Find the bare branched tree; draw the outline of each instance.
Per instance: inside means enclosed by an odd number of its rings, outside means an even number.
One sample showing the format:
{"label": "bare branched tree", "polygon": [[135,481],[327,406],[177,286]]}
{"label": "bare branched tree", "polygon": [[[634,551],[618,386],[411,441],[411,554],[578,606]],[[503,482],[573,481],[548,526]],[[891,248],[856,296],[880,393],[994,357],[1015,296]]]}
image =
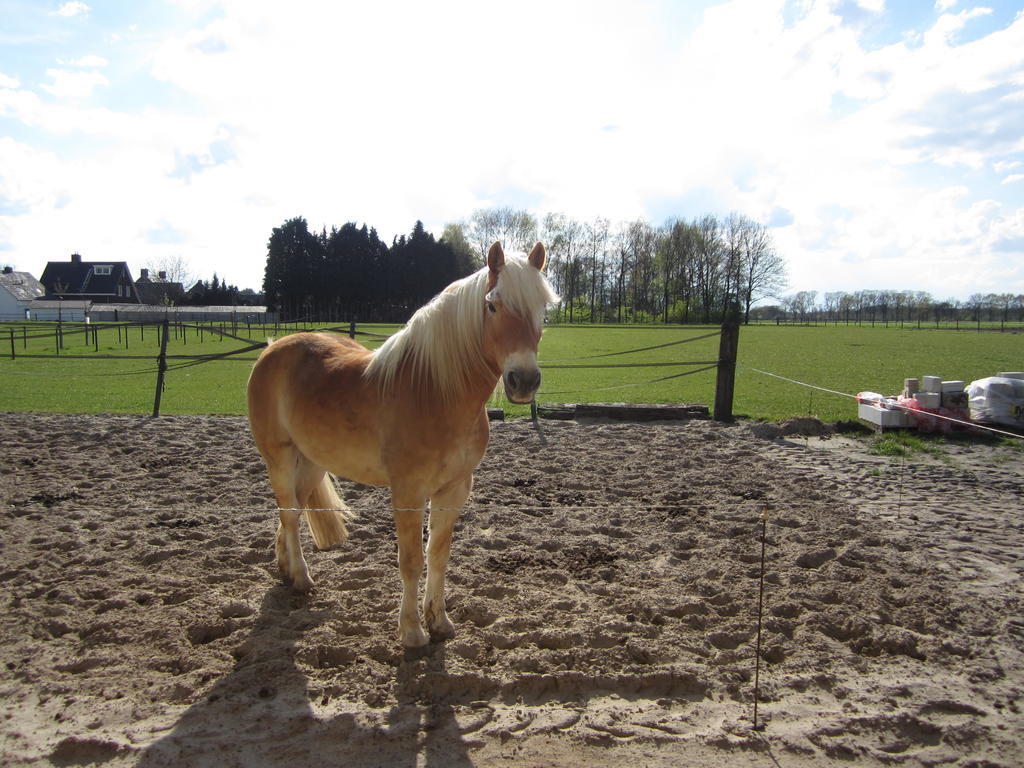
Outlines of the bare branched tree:
{"label": "bare branched tree", "polygon": [[526,210],[517,210],[509,207],[479,209],[473,212],[465,228],[467,237],[478,250],[482,261],[486,260],[487,250],[493,242],[499,241],[506,251],[521,251],[528,252],[536,241],[538,236],[538,228],[536,218]]}
{"label": "bare branched tree", "polygon": [[198,278],[193,271],[187,258],[179,254],[173,254],[149,259],[146,265],[152,277],[164,271],[167,281],[181,283],[186,290],[196,283]]}

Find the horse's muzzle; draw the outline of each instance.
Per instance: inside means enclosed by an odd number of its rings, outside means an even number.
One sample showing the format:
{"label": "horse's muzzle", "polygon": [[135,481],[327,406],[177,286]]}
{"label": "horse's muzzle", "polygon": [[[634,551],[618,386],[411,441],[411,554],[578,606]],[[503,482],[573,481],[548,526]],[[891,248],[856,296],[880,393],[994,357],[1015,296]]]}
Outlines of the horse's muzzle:
{"label": "horse's muzzle", "polygon": [[504,372],[503,379],[504,387],[507,398],[513,403],[520,404],[526,404],[531,402],[539,387],[541,380],[541,373],[538,367],[510,367]]}

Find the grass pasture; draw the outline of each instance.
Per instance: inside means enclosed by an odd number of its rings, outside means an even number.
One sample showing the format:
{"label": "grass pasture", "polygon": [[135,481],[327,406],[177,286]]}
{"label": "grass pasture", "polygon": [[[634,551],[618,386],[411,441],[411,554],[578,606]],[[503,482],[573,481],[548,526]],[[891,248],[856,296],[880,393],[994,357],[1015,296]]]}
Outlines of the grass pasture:
{"label": "grass pasture", "polygon": [[[753,326],[741,328],[734,411],[739,417],[772,420],[808,415],[831,421],[856,418],[854,401],[757,373],[754,368],[848,394],[864,391],[898,393],[904,378],[926,375],[969,381],[1005,370],[1024,369],[1024,333],[847,326],[829,327]],[[158,342],[155,326],[120,328],[99,324],[98,342],[82,333],[66,333],[61,358],[32,358],[27,355],[54,355],[56,342],[52,324],[32,323],[0,326],[0,410],[78,413],[150,413],[155,392]],[[713,405],[715,370],[649,383],[702,366],[620,367],[624,364],[651,364],[717,360],[718,336],[669,347],[593,359],[579,359],[666,344],[715,332],[717,328],[667,326],[549,326],[539,348],[545,378],[538,399],[545,402],[701,402]],[[161,410],[165,414],[239,414],[245,412],[245,383],[256,352],[188,367],[183,356],[218,354],[243,347],[246,343],[190,328],[169,338],[167,375]],[[275,328],[238,327],[238,335],[260,341],[275,333]],[[517,416],[529,412],[526,407],[510,406],[497,394],[491,403]],[[359,325],[359,331],[385,335],[394,331],[396,326]],[[103,355],[134,356],[131,360],[103,359]],[[358,337],[371,346],[380,343],[375,337]],[[601,368],[559,366],[609,365]],[[10,359],[13,332],[15,360]]]}

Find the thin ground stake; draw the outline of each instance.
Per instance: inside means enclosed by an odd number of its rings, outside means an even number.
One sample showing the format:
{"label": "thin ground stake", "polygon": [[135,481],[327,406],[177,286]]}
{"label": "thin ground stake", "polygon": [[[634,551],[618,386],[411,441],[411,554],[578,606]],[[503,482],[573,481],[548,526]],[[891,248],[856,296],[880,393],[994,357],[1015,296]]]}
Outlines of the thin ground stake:
{"label": "thin ground stake", "polygon": [[904,475],[906,459],[906,446],[904,446],[903,452],[901,455],[901,462],[898,489],[897,516],[898,520],[901,516]]}
{"label": "thin ground stake", "polygon": [[153,412],[153,417],[160,416],[160,409],[161,399],[165,384],[165,374],[167,369],[166,352],[168,342],[169,326],[166,318],[158,329],[158,334],[162,332],[160,353],[157,360],[158,370],[157,380]]}
{"label": "thin ground stake", "polygon": [[763,729],[764,724],[758,724],[759,686],[759,678],[761,658],[762,632],[762,621],[764,598],[766,539],[766,527],[768,516],[768,509],[763,509],[761,515],[761,548],[758,605],[755,665],[753,712],[753,730]]}
{"label": "thin ground stake", "polygon": [[531,402],[531,418],[533,425],[542,445],[546,446],[548,442],[539,422],[538,415],[538,408],[535,396]]}

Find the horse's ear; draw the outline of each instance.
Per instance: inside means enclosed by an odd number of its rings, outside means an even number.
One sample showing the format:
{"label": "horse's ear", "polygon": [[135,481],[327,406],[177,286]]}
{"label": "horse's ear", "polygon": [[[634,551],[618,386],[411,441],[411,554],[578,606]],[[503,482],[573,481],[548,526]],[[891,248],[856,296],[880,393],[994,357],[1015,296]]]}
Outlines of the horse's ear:
{"label": "horse's ear", "polygon": [[503,268],[505,263],[505,257],[500,242],[495,241],[490,248],[487,255],[487,263],[489,270],[487,289],[488,293],[496,286],[500,272]]}
{"label": "horse's ear", "polygon": [[500,242],[496,241],[492,245],[489,250],[487,256],[487,262],[490,272],[495,275],[502,270],[505,263],[505,257]]}
{"label": "horse's ear", "polygon": [[537,242],[528,256],[529,263],[539,270],[543,270],[546,262],[546,252],[544,247],[541,242]]}

